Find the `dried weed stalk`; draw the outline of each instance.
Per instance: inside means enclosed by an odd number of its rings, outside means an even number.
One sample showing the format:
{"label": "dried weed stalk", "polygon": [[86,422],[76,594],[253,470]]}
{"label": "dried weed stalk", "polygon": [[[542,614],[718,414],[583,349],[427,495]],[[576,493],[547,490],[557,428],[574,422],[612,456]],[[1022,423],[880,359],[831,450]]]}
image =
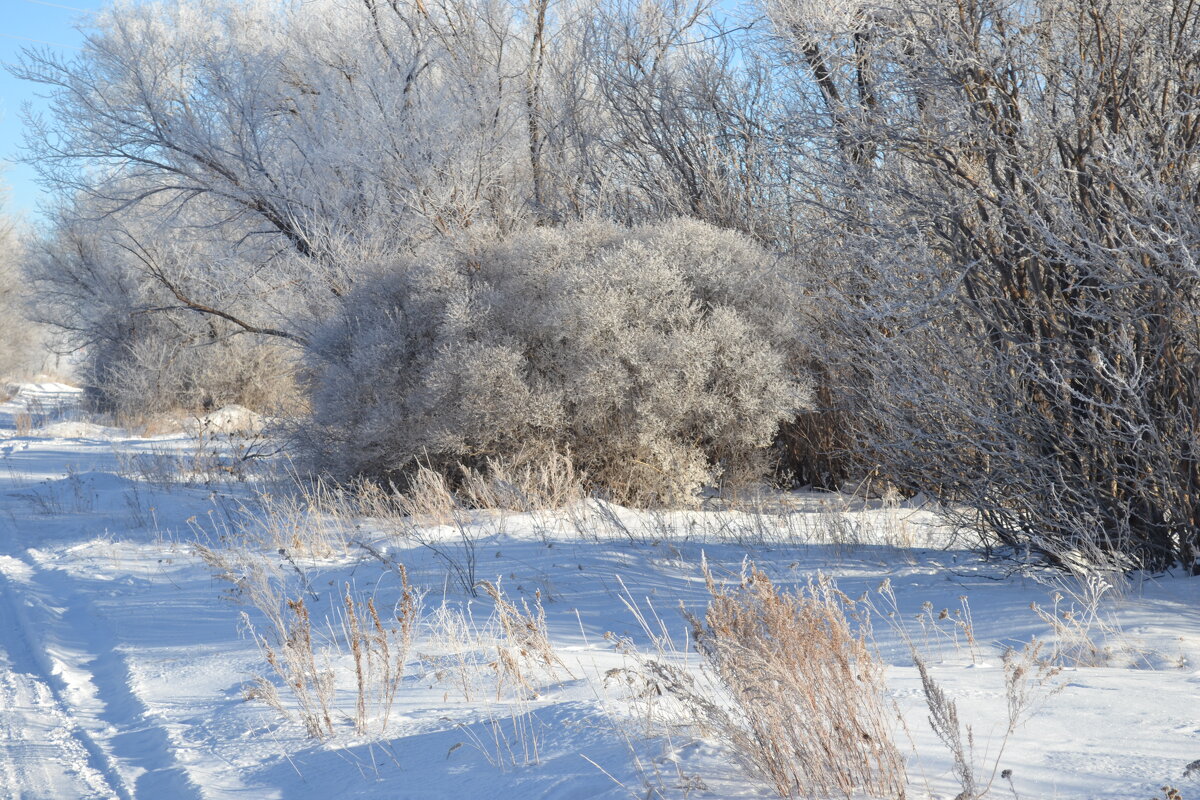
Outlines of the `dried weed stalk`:
{"label": "dried weed stalk", "polygon": [[505,684],[511,685],[521,699],[535,699],[540,695],[530,670],[538,670],[546,679],[555,680],[559,669],[570,675],[570,671],[555,651],[547,630],[540,590],[535,595],[533,607],[525,600],[518,606],[504,595],[498,584],[482,580],[480,584],[495,603],[495,619],[500,635],[496,637],[497,660],[496,665],[498,677],[496,691],[498,700]]}
{"label": "dried weed stalk", "polygon": [[380,733],[386,732],[395,698],[402,679],[415,625],[419,614],[417,596],[408,583],[406,568],[398,564],[402,585],[394,616],[385,622],[378,612],[373,598],[367,598],[364,603],[353,596],[349,582],[345,585],[343,635],[349,645],[355,669],[356,689],[355,730],[360,736],[370,732],[370,718],[378,718]]}
{"label": "dried weed stalk", "polygon": [[1034,639],[1020,650],[1009,648],[1003,655],[1007,721],[985,782],[979,779],[975,736],[971,725],[960,723],[956,704],[934,679],[921,655],[913,647],[913,659],[919,673],[933,731],[951,753],[955,776],[961,789],[957,800],[976,800],[989,792],[1000,770],[1000,765],[1010,737],[1034,710],[1038,702],[1059,689],[1053,682],[1062,669],[1043,656],[1043,644]]}

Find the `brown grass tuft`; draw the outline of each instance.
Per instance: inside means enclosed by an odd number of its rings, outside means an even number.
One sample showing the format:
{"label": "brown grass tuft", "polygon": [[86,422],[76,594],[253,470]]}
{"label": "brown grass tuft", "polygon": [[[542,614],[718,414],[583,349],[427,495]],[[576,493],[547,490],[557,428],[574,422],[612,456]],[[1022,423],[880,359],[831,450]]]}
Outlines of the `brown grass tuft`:
{"label": "brown grass tuft", "polygon": [[752,567],[734,590],[718,586],[709,571],[705,572],[712,599],[703,620],[691,618],[696,646],[728,694],[726,702],[696,704],[712,727],[751,772],[768,781],[782,798],[858,797],[904,798],[906,782],[904,760],[894,743],[885,695],[884,666],[873,652],[866,623],[856,632],[847,617],[856,605],[827,578],[821,578],[794,592],[779,591],[765,574]]}

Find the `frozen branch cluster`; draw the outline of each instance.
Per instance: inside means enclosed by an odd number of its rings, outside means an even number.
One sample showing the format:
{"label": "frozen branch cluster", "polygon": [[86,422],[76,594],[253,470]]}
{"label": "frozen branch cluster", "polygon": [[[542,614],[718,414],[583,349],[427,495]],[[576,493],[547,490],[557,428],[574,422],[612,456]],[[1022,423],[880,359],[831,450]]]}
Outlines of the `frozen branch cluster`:
{"label": "frozen branch cluster", "polygon": [[1093,544],[1128,567],[1196,563],[1200,509],[1197,410],[1200,406],[1196,249],[1200,226],[1196,177],[1200,172],[1199,10],[1187,2],[1104,3],[1097,0],[1046,0],[1035,2],[901,2],[860,14],[847,30],[796,42],[807,71],[810,135],[829,144],[814,175],[828,191],[828,212],[844,232],[835,359],[846,397],[857,403],[861,453],[904,489],[928,491],[963,506],[1002,543],[1041,550],[1059,559]]}

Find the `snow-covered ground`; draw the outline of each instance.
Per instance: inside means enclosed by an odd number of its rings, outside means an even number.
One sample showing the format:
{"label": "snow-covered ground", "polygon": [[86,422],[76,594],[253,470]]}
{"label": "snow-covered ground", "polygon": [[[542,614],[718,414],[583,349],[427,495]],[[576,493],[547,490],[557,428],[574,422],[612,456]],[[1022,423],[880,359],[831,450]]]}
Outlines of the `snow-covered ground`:
{"label": "snow-covered ground", "polygon": [[[1188,799],[1200,796],[1200,744],[1200,580],[1179,576],[1140,577],[1122,592],[1103,591],[1089,630],[1099,652],[1082,654],[1100,666],[1069,666],[1036,690],[1029,714],[1005,742],[1008,702],[1000,653],[1036,638],[1069,649],[1031,603],[1057,614],[1059,634],[1068,633],[1085,611],[1086,592],[1067,584],[1055,613],[1050,575],[1036,576],[966,550],[924,509],[814,495],[778,497],[767,512],[638,513],[594,502],[554,514],[477,513],[411,527],[396,521],[305,516],[261,479],[248,480],[222,455],[225,442],[184,433],[143,438],[82,419],[70,386],[28,385],[0,411],[0,796],[23,798],[549,798],[772,797],[769,789],[746,778],[719,743],[667,725],[672,717],[628,679],[652,645],[637,616],[658,617],[684,653],[686,627],[678,606],[700,612],[708,597],[700,565],[704,558],[717,576],[737,579],[747,558],[784,587],[827,574],[851,597],[865,596],[880,610],[873,636],[887,667],[888,694],[904,717],[896,738],[908,761],[909,797],[954,798],[960,791],[950,754],[934,734],[906,638],[918,648],[974,733],[976,773],[996,797],[1146,799],[1172,784]],[[347,637],[353,607],[368,641],[399,647],[401,571],[421,595],[402,675],[388,705],[377,651],[365,656],[364,734],[355,732],[358,675]],[[300,703],[269,663],[262,641],[281,664],[301,608],[283,601],[303,601],[313,648],[309,701],[325,739],[308,737]],[[541,607],[553,659],[539,659],[536,640],[505,626],[481,580],[489,582],[536,629]],[[330,680],[328,720],[312,695]],[[274,604],[284,631],[277,637],[265,612]],[[365,602],[369,597],[383,622],[375,629]]]}

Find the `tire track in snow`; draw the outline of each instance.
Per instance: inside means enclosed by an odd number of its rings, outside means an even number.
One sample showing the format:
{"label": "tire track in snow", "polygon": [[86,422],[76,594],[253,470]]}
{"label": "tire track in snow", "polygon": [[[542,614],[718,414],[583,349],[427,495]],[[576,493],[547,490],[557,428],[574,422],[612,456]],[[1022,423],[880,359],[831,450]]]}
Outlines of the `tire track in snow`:
{"label": "tire track in snow", "polygon": [[[22,556],[22,535],[15,522],[5,520],[7,530],[0,529],[0,671],[0,730],[5,738],[0,747],[0,779],[6,796],[21,798],[113,798],[133,800],[136,796],[105,744],[105,723],[83,716],[71,701],[71,687],[33,626],[30,615],[40,604],[31,584],[39,569]],[[18,409],[36,411],[39,418],[54,419],[69,415],[78,405],[79,392],[58,386],[21,387],[15,402],[3,404],[0,427],[13,429]],[[10,497],[19,485],[12,478],[1,487]],[[53,618],[39,621],[51,626]]]}
{"label": "tire track in snow", "polygon": [[[126,657],[114,646],[118,639],[106,617],[98,612],[89,596],[58,570],[47,570],[21,559],[29,572],[21,584],[33,605],[47,609],[43,629],[54,629],[53,643],[62,659],[66,650],[77,656],[55,668],[43,642],[39,648],[29,633],[25,639],[40,652],[46,664],[43,672],[57,679],[59,699],[68,712],[90,716],[95,722],[88,726],[101,734],[97,736],[84,729],[107,768],[103,770],[120,798],[170,798],[174,800],[203,800],[203,792],[176,758],[169,733],[157,723],[133,687],[133,678]],[[69,699],[86,695],[92,708],[80,708]],[[61,612],[50,606],[62,606]]]}
{"label": "tire track in snow", "polygon": [[[128,657],[121,651],[114,624],[99,610],[87,587],[67,574],[40,564],[36,551],[24,549],[36,541],[13,520],[0,519],[0,659],[7,650],[18,668],[12,671],[12,704],[33,707],[53,723],[47,726],[60,739],[67,735],[67,748],[82,768],[69,767],[73,772],[87,773],[94,788],[69,788],[65,784],[47,792],[38,787],[50,780],[28,761],[34,752],[13,750],[0,755],[0,795],[27,798],[85,797],[201,800],[206,794],[179,761],[170,733],[137,693]],[[0,429],[13,429],[18,410],[31,410],[42,421],[71,418],[77,410],[81,393],[63,385],[23,386],[13,402],[0,404]],[[71,468],[54,458],[39,458],[40,439],[25,437],[18,472],[9,464],[9,480],[0,480],[0,493],[19,498],[29,473],[53,476]],[[0,679],[0,733],[9,743],[31,738],[29,714],[5,714],[12,706]],[[65,529],[68,538],[87,531],[68,524]],[[108,447],[104,447],[96,468],[107,466]],[[13,455],[0,450],[0,462]],[[71,455],[85,457],[84,450]]]}
{"label": "tire track in snow", "polygon": [[63,617],[76,636],[81,637],[94,657],[80,667],[86,668],[104,706],[101,719],[119,731],[110,738],[113,754],[122,761],[142,770],[134,784],[134,796],[146,798],[169,798],[173,800],[203,800],[203,792],[175,757],[175,752],[169,733],[153,719],[153,715],[134,689],[134,680],[126,657],[113,646],[117,639],[115,633],[102,615],[97,613],[89,597],[82,591],[72,591],[69,596],[68,608]]}
{"label": "tire track in snow", "polygon": [[[0,556],[0,616],[4,621],[0,628],[0,647],[7,657],[3,691],[5,703],[3,714],[5,734],[4,767],[5,788],[14,797],[44,798],[61,797],[61,780],[49,772],[51,764],[57,765],[62,772],[73,771],[85,782],[83,797],[100,797],[133,800],[134,796],[113,760],[92,734],[78,720],[66,698],[67,684],[56,672],[49,656],[33,639],[23,594],[15,590],[14,583],[22,580],[31,568],[26,562],[7,556]],[[48,718],[47,732],[58,731],[56,736],[46,735],[43,743],[25,710],[32,716]]]}
{"label": "tire track in snow", "polygon": [[110,798],[113,793],[101,774],[91,767],[89,752],[75,737],[48,687],[33,676],[15,671],[6,653],[0,655],[0,790],[10,797],[33,798]]}

